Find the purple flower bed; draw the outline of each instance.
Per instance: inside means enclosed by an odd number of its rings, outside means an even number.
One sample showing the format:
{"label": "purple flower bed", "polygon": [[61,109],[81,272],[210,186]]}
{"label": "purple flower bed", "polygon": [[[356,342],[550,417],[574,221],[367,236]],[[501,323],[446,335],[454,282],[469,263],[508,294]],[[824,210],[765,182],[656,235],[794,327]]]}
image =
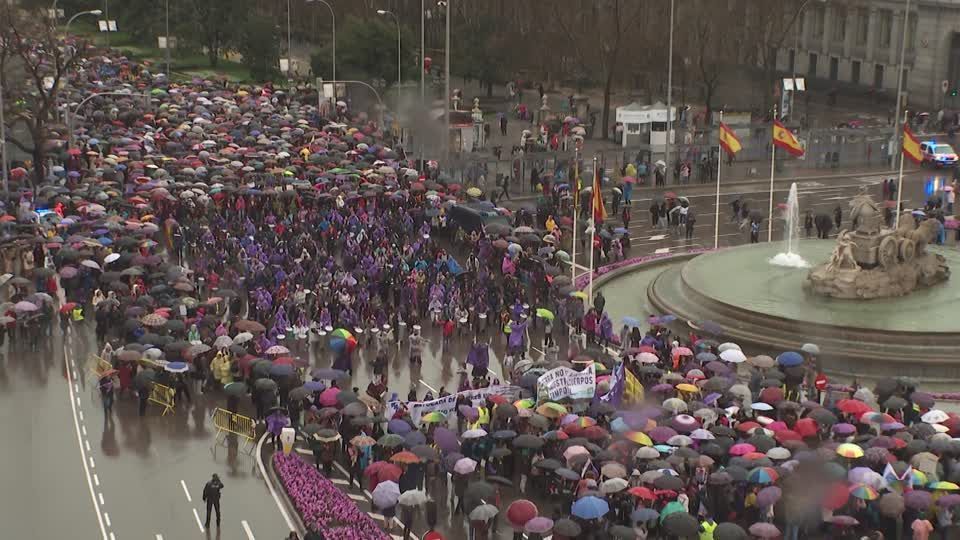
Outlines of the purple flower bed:
{"label": "purple flower bed", "polygon": [[339,540],[390,540],[389,536],[383,532],[368,514],[360,510],[350,498],[312,466],[295,455],[287,456],[276,452],[273,457],[274,467],[287,493],[308,529],[320,532],[327,538],[335,538]]}

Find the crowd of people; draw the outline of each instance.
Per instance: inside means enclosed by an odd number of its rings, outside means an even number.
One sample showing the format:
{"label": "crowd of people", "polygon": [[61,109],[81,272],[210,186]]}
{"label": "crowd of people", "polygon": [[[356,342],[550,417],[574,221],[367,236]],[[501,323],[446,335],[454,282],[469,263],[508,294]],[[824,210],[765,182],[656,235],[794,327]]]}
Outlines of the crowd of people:
{"label": "crowd of people", "polygon": [[[495,207],[481,192],[448,181],[436,164],[414,163],[376,124],[345,107],[318,109],[312,96],[207,80],[175,83],[105,51],[71,74],[63,91],[67,101],[103,90],[149,92],[152,107],[133,97],[106,97],[76,120],[75,145],[65,147],[46,184],[20,192],[19,203],[0,218],[8,295],[0,337],[21,348],[46,347],[55,328],[93,326],[102,351],[96,366],[107,422],[115,396],[137,396],[142,416],[156,387],[172,389],[176,402],[189,401],[196,388],[223,397],[227,408],[262,420],[278,451],[283,427],[293,427],[327,476],[342,462],[386,518],[397,515],[410,534],[422,506],[426,528],[438,528],[437,507],[447,505],[473,539],[525,533],[532,538],[852,538],[953,537],[958,503],[960,417],[937,410],[935,400],[906,378],[850,390],[844,400],[821,394],[817,346],[773,356],[746,356],[714,323],[687,323],[667,314],[614,322],[601,295],[591,299],[574,288],[567,273],[569,187],[546,190],[538,215]],[[418,370],[433,335],[469,343],[469,356],[454,359],[461,374],[456,388],[420,396],[414,386],[403,400],[387,366],[401,361]],[[588,397],[550,400],[540,389],[540,377],[557,369],[595,374]],[[652,226],[683,225],[690,236],[695,219],[681,197],[669,197],[650,209]],[[601,260],[621,259],[630,236],[605,225],[597,247]],[[468,228],[453,216],[458,205],[472,205],[497,222]],[[298,355],[312,342],[330,355]],[[454,394],[455,406],[443,410],[435,402]],[[630,193],[619,216],[629,228]],[[18,167],[12,177],[20,182],[33,171]],[[358,372],[373,373],[363,391]]]}

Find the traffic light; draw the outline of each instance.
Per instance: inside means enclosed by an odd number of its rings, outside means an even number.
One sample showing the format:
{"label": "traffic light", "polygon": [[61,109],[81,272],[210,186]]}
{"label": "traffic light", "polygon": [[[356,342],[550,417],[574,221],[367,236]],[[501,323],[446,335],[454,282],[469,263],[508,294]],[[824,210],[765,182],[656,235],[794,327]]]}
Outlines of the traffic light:
{"label": "traffic light", "polygon": [[950,96],[952,97],[956,97],[958,94],[958,89],[956,88],[954,88],[950,90]]}

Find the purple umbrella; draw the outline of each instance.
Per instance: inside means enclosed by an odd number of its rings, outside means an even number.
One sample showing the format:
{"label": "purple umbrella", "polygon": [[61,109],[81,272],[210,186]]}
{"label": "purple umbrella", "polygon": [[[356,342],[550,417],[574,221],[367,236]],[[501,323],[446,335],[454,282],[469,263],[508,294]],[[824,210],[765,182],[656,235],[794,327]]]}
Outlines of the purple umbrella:
{"label": "purple umbrella", "polygon": [[780,534],[779,529],[774,525],[770,523],[755,523],[749,527],[749,533],[759,538],[777,538]]}
{"label": "purple umbrella", "polygon": [[442,426],[436,428],[433,433],[433,439],[437,446],[445,453],[456,452],[460,451],[460,443],[456,434],[451,430]]}
{"label": "purple umbrella", "polygon": [[647,434],[653,440],[659,443],[664,443],[678,433],[672,428],[665,426],[657,426],[649,431]]}
{"label": "purple umbrella", "polygon": [[929,492],[917,490],[913,490],[906,493],[904,497],[905,506],[912,509],[920,511],[926,510],[932,504],[932,496]]}
{"label": "purple umbrella", "polygon": [[781,488],[774,486],[769,486],[761,489],[757,496],[757,505],[761,507],[767,507],[776,504],[782,496]]}
{"label": "purple umbrella", "polygon": [[407,422],[403,420],[399,419],[393,419],[388,422],[388,431],[395,434],[402,435],[408,433],[412,430],[412,426]]}
{"label": "purple umbrella", "polygon": [[856,427],[851,424],[845,423],[838,423],[833,426],[834,433],[841,435],[849,435],[855,433]]}
{"label": "purple umbrella", "polygon": [[940,506],[949,507],[955,506],[960,504],[960,494],[947,494],[939,498],[937,502]]}

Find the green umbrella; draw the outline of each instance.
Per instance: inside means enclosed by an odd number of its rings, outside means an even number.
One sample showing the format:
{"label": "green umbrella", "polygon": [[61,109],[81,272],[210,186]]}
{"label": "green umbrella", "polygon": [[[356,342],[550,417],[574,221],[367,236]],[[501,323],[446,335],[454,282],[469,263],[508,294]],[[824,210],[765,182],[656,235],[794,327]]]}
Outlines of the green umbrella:
{"label": "green umbrella", "polygon": [[547,309],[543,308],[537,308],[536,312],[536,316],[547,320],[551,321],[555,319],[554,313]]}

